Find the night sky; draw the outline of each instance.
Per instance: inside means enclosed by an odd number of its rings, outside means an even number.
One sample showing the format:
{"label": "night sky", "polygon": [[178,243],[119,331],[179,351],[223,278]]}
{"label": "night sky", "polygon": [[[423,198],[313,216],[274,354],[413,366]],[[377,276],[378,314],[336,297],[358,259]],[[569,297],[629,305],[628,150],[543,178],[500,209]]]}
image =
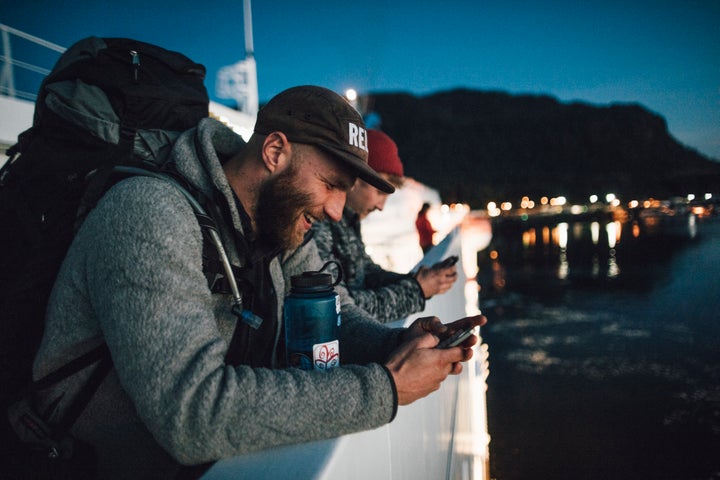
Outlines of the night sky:
{"label": "night sky", "polygon": [[[429,2],[424,0],[368,0],[361,2],[322,0],[255,0],[252,5],[254,54],[257,63],[260,101],[264,102],[287,87],[302,84],[320,84],[341,93],[352,87],[362,93],[400,91],[420,95],[459,87],[520,93],[546,94],[564,101],[581,101],[593,104],[638,103],[666,118],[671,134],[683,143],[715,159],[720,159],[720,0],[630,1],[609,0],[532,2],[515,0]],[[133,37],[184,53],[208,68],[207,87],[213,96],[217,69],[245,58],[242,0],[214,0],[210,2],[80,0],[76,1],[0,0],[0,22],[65,47],[89,35]],[[23,47],[15,41],[13,55],[19,56]]]}

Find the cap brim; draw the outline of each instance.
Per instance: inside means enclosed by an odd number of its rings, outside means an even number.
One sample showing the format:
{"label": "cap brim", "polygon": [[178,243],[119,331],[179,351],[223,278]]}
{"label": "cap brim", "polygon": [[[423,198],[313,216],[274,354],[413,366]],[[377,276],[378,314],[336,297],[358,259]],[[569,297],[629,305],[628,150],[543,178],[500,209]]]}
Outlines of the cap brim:
{"label": "cap brim", "polygon": [[356,173],[359,178],[383,192],[390,194],[395,191],[394,185],[390,183],[383,178],[365,162],[359,158],[345,151],[323,144],[315,144],[333,154],[347,166]]}

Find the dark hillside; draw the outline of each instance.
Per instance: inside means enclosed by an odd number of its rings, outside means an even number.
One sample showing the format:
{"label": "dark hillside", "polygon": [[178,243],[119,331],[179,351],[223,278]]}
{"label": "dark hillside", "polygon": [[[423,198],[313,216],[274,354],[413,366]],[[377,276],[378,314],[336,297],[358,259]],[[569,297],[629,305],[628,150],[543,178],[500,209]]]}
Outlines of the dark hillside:
{"label": "dark hillside", "polygon": [[713,161],[682,145],[669,135],[665,119],[639,105],[628,104],[597,107],[580,103],[563,104],[548,96],[511,95],[497,92],[456,90],[420,97],[395,93],[376,93],[369,96],[371,109],[382,117],[381,128],[396,140],[408,175],[439,190],[443,200],[468,202],[474,208],[484,207],[489,200],[515,200],[526,194],[532,197],[564,195],[571,201],[582,202],[591,194],[617,193],[626,199],[648,197],[663,198],[691,193],[717,192],[720,181],[720,163]]}

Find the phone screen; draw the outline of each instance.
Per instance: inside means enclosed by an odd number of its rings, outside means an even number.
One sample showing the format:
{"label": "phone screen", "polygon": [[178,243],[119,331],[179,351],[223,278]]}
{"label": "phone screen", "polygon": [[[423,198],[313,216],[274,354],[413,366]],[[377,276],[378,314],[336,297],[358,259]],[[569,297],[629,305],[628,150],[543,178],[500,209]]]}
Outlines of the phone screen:
{"label": "phone screen", "polygon": [[460,330],[446,339],[440,341],[436,347],[437,348],[450,348],[458,345],[468,338],[473,332],[474,327],[464,330]]}
{"label": "phone screen", "polygon": [[448,257],[440,262],[436,265],[436,268],[447,268],[453,265],[458,261],[459,257],[454,255],[449,257]]}

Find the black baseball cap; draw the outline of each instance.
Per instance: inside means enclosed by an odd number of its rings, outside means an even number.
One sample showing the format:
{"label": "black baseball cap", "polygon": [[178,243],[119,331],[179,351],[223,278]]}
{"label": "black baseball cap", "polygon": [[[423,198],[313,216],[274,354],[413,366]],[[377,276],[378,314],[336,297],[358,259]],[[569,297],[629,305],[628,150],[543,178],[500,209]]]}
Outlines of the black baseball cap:
{"label": "black baseball cap", "polygon": [[368,165],[368,136],[362,116],[346,99],[331,90],[317,86],[298,86],[287,89],[275,96],[259,111],[254,131],[259,134],[266,135],[276,131],[284,133],[289,141],[314,145],[332,154],[346,165],[363,180],[386,193],[393,193],[395,188]]}

